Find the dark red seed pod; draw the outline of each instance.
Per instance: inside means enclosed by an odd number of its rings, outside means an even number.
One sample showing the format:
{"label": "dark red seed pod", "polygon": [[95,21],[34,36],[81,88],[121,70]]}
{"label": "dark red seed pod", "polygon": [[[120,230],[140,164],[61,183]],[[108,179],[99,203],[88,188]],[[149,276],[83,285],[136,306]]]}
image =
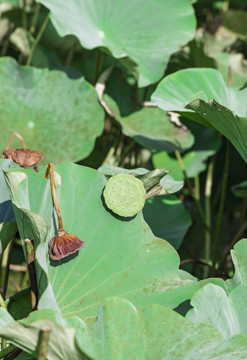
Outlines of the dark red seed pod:
{"label": "dark red seed pod", "polygon": [[49,255],[52,260],[59,260],[69,255],[74,253],[84,246],[85,245],[84,241],[82,241],[76,236],[72,234],[69,234],[64,231],[62,231],[58,230],[58,234],[51,239],[48,245],[48,251]]}

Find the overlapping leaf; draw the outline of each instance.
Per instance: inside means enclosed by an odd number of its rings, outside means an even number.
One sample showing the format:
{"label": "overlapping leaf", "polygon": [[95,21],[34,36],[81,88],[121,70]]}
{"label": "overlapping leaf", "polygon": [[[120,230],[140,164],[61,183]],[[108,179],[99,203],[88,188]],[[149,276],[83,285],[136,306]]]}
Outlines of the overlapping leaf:
{"label": "overlapping leaf", "polygon": [[247,265],[246,261],[247,243],[247,239],[243,239],[237,243],[231,253],[235,269],[235,274],[233,278],[226,281],[225,283],[226,287],[221,287],[216,284],[207,284],[193,295],[191,302],[193,308],[187,313],[186,317],[191,321],[198,323],[205,323],[215,327],[226,339],[240,333],[247,334],[247,319],[246,308],[247,286]]}
{"label": "overlapping leaf", "polygon": [[[227,108],[221,105],[215,101],[211,99],[208,103],[201,100],[195,100],[186,107],[195,111],[198,116],[202,117],[216,129],[230,140],[235,147],[238,151],[247,164],[247,147],[246,143],[247,135],[247,118],[239,117]],[[241,104],[247,104],[246,103],[246,99],[245,101]],[[244,106],[242,105],[242,109]]]}
{"label": "overlapping leaf", "polygon": [[3,172],[4,169],[15,168],[19,167],[18,165],[6,159],[1,159],[0,162],[0,254],[6,247],[16,232],[17,230],[14,213],[11,202],[6,184],[4,179]]}
{"label": "overlapping leaf", "polygon": [[122,1],[106,0],[99,2],[96,0],[74,0],[62,3],[58,0],[52,2],[45,0],[38,0],[42,3],[50,10],[52,15],[51,19],[59,34],[63,36],[69,34],[77,36],[82,46],[88,49],[92,49],[96,47],[105,47],[117,58],[122,58],[128,56],[138,64],[140,68],[140,76],[139,80],[140,86],[145,86],[155,82],[161,78],[166,65],[171,54],[193,37],[195,29],[195,19],[194,12],[189,0],[168,0],[164,2],[157,0],[143,4],[142,0],[130,1]]}
{"label": "overlapping leaf", "polygon": [[220,72],[214,69],[198,68],[193,69],[187,69],[179,71],[166,77],[162,80],[153,94],[152,99],[158,106],[167,111],[186,112],[186,116],[192,116],[192,118],[208,126],[212,125],[209,121],[209,119],[199,115],[189,114],[192,110],[185,106],[193,101],[199,99],[203,100],[207,102],[212,99],[231,110],[237,115],[241,117],[246,116],[246,104],[247,88],[241,91],[231,88],[226,85]]}
{"label": "overlapping leaf", "polygon": [[186,233],[188,229],[192,222],[189,214],[184,207],[181,201],[176,197],[172,195],[166,196],[161,196],[149,199],[146,203],[143,209],[143,213],[145,221],[147,222],[155,235],[168,241],[174,248],[178,249],[181,244]]}
{"label": "overlapping leaf", "polygon": [[[136,359],[150,360],[154,358],[161,359],[194,359],[199,358],[205,360],[213,359],[218,360],[228,359],[241,360],[247,357],[247,337],[243,334],[224,340],[221,334],[211,327],[203,324],[193,324],[175,312],[158,305],[151,305],[138,309],[126,299],[111,298],[104,301],[100,306],[96,323],[89,325],[78,319],[68,321],[64,321],[59,314],[53,311],[43,310],[35,312],[26,320],[11,323],[5,327],[1,325],[0,334],[11,340],[16,345],[37,356],[37,346],[39,330],[43,325],[50,325],[52,329],[47,357],[48,360],[74,360],[83,359],[87,360]],[[1,315],[5,310],[0,309]]]}
{"label": "overlapping leaf", "polygon": [[[108,212],[102,202],[102,191],[105,185],[106,181],[103,175],[92,169],[70,164],[61,164],[56,167],[56,171],[61,175],[62,185],[57,187],[58,198],[64,223],[65,231],[76,235],[85,242],[85,247],[77,254],[59,262],[51,262],[48,258],[47,249],[48,241],[54,236],[57,226],[54,214],[50,190],[50,183],[39,174],[26,170],[28,177],[21,182],[15,191],[13,199],[18,226],[22,239],[29,238],[35,241],[37,265],[36,267],[40,294],[39,308],[58,307],[66,318],[77,315],[81,317],[96,315],[99,303],[105,298],[111,296],[118,296],[125,297],[138,306],[150,303],[160,303],[170,307],[174,307],[191,296],[195,289],[201,286],[192,276],[178,270],[179,260],[177,253],[166,241],[154,237],[140,212],[135,218],[125,221]],[[7,173],[7,181],[12,189],[12,178],[17,174],[13,171]]]}
{"label": "overlapping leaf", "polygon": [[[94,145],[95,139],[101,132],[103,128],[103,111],[98,103],[96,94],[92,86],[82,78],[75,80],[70,80],[64,72],[18,66],[15,60],[11,58],[2,58],[0,61],[0,80],[2,85],[0,92],[0,114],[1,134],[0,147],[3,151],[10,134],[14,131],[19,132],[25,139],[28,147],[42,152],[46,155],[47,161],[59,162],[67,160],[76,161],[86,157],[92,150]],[[20,147],[20,143],[14,140],[13,147]]]}

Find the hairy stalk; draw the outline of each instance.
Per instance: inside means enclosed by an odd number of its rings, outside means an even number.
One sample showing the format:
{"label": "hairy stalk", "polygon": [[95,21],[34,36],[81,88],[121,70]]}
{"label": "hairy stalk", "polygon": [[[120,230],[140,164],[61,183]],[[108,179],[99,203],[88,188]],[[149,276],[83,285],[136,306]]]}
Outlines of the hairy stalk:
{"label": "hairy stalk", "polygon": [[48,25],[50,18],[50,14],[48,13],[43,23],[41,28],[40,29],[39,33],[38,33],[36,38],[33,44],[29,55],[26,64],[28,66],[30,66],[35,52],[36,48],[42,37],[45,30]]}
{"label": "hairy stalk", "polygon": [[[213,156],[210,160],[208,167],[206,180],[205,189],[205,211],[206,221],[209,228],[211,228],[211,194],[212,192],[213,174],[215,157]],[[210,258],[210,254],[211,236],[210,232],[206,230],[205,233],[205,262],[209,264]],[[208,278],[209,267],[205,267],[204,270],[203,274],[204,278]]]}
{"label": "hairy stalk", "polygon": [[226,139],[226,155],[224,169],[223,175],[223,179],[221,191],[220,201],[218,214],[216,226],[214,242],[213,257],[213,262],[212,275],[216,274],[215,273],[217,258],[218,252],[218,248],[220,235],[223,216],[224,210],[225,202],[229,172],[230,162],[231,146],[230,142]]}
{"label": "hairy stalk", "polygon": [[202,220],[205,227],[208,231],[210,231],[212,230],[208,227],[204,213],[200,203],[196,198],[194,194],[192,186],[190,181],[187,175],[184,163],[182,159],[181,155],[179,151],[175,150],[175,155],[179,164],[181,171],[182,171],[186,182],[191,196],[193,197],[195,204],[196,207],[200,215]]}

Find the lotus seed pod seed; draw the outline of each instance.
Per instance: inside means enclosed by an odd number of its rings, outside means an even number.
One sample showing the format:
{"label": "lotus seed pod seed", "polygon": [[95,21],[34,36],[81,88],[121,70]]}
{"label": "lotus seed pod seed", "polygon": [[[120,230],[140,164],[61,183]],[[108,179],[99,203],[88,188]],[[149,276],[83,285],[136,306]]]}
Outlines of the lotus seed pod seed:
{"label": "lotus seed pod seed", "polygon": [[103,194],[107,207],[115,213],[120,216],[126,217],[130,217],[136,215],[140,211],[141,211],[144,205],[146,197],[146,192],[144,187],[141,181],[133,176],[131,175],[119,174],[111,177],[108,181],[105,187]]}

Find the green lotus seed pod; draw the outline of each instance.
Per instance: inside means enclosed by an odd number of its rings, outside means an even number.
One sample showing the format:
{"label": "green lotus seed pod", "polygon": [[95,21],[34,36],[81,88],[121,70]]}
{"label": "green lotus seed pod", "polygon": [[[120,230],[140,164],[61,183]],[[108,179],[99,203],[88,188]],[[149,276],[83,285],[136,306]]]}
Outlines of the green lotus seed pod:
{"label": "green lotus seed pod", "polygon": [[143,207],[145,202],[146,196],[146,192],[144,187],[141,181],[133,176],[129,175],[117,174],[119,175],[112,176],[108,181],[105,187],[103,194],[107,207],[117,214],[124,217],[130,217],[136,215]]}

